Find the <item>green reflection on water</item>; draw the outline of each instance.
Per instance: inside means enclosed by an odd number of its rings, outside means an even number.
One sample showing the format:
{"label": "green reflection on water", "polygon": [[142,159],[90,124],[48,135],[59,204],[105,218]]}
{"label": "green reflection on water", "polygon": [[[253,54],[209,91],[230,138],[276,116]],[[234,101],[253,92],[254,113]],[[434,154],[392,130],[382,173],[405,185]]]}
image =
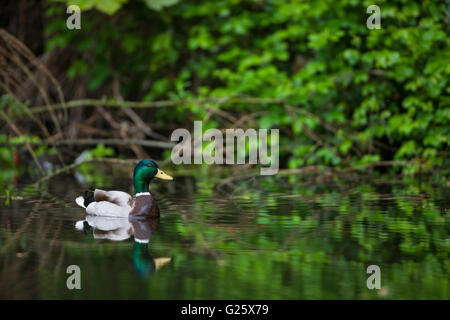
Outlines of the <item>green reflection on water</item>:
{"label": "green reflection on water", "polygon": [[[0,208],[0,298],[72,299],[76,298],[207,299],[449,299],[449,249],[448,188],[415,179],[399,182],[370,180],[336,181],[332,183],[310,183],[301,177],[261,177],[239,180],[218,189],[212,177],[224,177],[224,172],[202,171],[196,176],[178,176],[173,184],[154,183],[152,191],[158,202],[162,214],[159,226],[155,227],[148,245],[136,245],[132,234],[124,241],[99,240],[94,231],[77,231],[74,223],[85,218],[83,210],[77,207],[73,200],[92,180],[81,183],[69,175],[56,178],[43,190],[16,187],[12,193],[24,197]],[[98,174],[97,186],[132,192],[127,174],[120,173],[103,180]],[[68,290],[66,286],[66,268],[73,263],[81,267],[82,290]],[[366,268],[373,264],[381,267],[381,290],[368,290]]]}

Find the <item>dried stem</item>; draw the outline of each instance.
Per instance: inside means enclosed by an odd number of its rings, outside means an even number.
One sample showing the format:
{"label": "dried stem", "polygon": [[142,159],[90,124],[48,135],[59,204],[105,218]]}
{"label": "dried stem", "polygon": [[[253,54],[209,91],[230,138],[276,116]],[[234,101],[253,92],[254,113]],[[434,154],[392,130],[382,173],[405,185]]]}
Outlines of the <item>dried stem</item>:
{"label": "dried stem", "polygon": [[0,143],[0,145],[8,145],[6,146],[15,145],[21,145],[23,144],[34,145],[92,145],[102,144],[107,145],[123,145],[127,146],[132,145],[137,145],[165,149],[170,149],[176,144],[169,142],[160,141],[152,140],[128,139],[81,139],[73,140],[67,139],[69,140],[59,140],[51,141],[45,140],[41,141],[25,142],[20,141],[16,142],[8,142]]}
{"label": "dried stem", "polygon": [[[0,114],[5,120],[16,134],[21,137],[25,140],[25,138],[21,132],[12,121],[4,112],[0,110]],[[37,158],[30,144],[31,143],[29,143],[25,141],[24,144],[25,144],[33,159],[39,169],[43,175],[45,175],[45,171],[42,167]]]}

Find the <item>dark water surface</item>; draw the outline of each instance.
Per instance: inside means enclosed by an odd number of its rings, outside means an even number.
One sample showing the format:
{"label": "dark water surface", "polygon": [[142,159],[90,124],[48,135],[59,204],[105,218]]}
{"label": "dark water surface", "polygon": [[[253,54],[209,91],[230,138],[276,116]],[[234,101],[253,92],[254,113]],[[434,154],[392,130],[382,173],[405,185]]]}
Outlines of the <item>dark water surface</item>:
{"label": "dark water surface", "polygon": [[[161,220],[157,223],[130,228],[127,219],[90,219],[96,230],[76,230],[75,223],[86,218],[84,210],[75,204],[74,200],[87,186],[132,192],[129,174],[115,171],[103,173],[97,169],[94,173],[85,171],[59,176],[37,190],[19,183],[11,190],[12,200],[1,197],[0,219],[0,298],[59,299],[288,299],[449,299],[449,188],[429,181],[386,182],[374,179],[336,183],[309,182],[299,177],[260,177],[240,180],[218,187],[212,176],[225,178],[224,174],[200,169],[192,175],[176,175],[174,182],[158,181],[152,182],[152,191],[161,210]],[[369,265],[379,265],[381,272],[381,290],[368,290],[366,283],[368,276],[365,271]],[[69,290],[66,285],[68,265],[78,265],[81,271],[81,290]],[[151,237],[149,245],[134,243],[134,234],[129,230],[140,230]]]}

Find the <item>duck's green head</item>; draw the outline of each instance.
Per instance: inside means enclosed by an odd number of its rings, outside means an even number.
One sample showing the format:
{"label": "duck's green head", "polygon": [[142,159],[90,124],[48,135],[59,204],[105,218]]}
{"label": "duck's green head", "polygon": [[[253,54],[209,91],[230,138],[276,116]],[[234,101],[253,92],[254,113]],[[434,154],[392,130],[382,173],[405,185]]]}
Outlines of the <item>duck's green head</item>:
{"label": "duck's green head", "polygon": [[158,178],[164,180],[173,180],[173,178],[162,171],[159,166],[157,162],[151,159],[146,159],[139,162],[134,169],[133,182],[135,190],[135,193],[148,192],[148,188],[150,181],[154,178]]}

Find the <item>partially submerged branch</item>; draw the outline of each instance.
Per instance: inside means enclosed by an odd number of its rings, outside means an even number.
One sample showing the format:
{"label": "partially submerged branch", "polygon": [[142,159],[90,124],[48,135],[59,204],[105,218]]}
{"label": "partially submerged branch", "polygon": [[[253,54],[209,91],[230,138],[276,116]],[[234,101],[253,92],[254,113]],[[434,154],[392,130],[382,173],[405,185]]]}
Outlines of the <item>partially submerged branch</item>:
{"label": "partially submerged branch", "polygon": [[60,174],[69,172],[84,164],[89,163],[107,163],[124,165],[129,164],[136,164],[140,161],[137,159],[126,159],[104,158],[94,158],[96,159],[91,159],[73,163],[55,171],[43,177],[36,181],[35,185],[37,186],[46,181]]}
{"label": "partially submerged branch", "polygon": [[[382,167],[405,166],[421,162],[417,158],[409,161],[381,161],[339,169],[336,168],[318,165],[313,165],[295,169],[280,169],[277,174],[269,177],[290,176],[295,175],[314,174],[316,178],[326,176],[338,176],[342,174],[348,174],[349,172],[369,169],[371,168]],[[258,170],[248,173],[229,177],[219,182],[216,187],[219,191],[223,191],[223,187],[226,185],[231,185],[237,181],[246,180],[258,177],[268,177],[266,176],[262,176]]]}

